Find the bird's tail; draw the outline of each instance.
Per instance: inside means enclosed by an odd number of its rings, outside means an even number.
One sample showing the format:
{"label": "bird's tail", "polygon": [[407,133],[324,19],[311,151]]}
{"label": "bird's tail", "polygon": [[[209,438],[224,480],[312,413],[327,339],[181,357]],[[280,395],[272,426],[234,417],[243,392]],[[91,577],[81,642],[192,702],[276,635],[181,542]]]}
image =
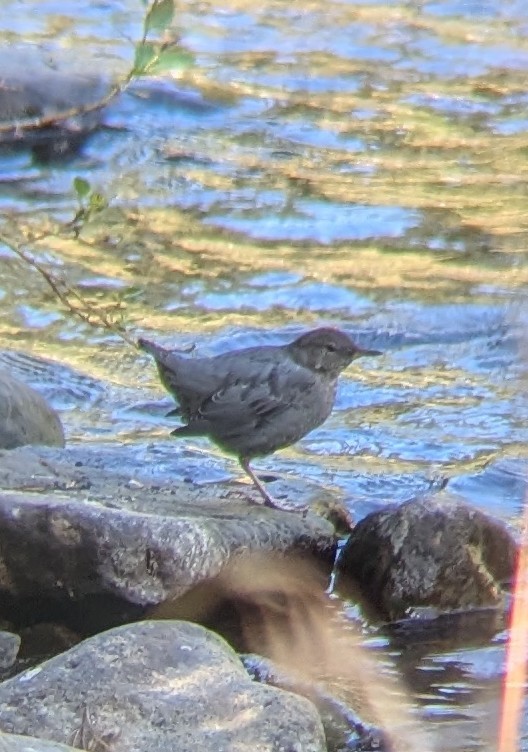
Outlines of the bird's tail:
{"label": "bird's tail", "polygon": [[142,338],[138,338],[137,342],[138,348],[148,353],[157,359],[166,352],[164,348],[157,344],[146,339]]}

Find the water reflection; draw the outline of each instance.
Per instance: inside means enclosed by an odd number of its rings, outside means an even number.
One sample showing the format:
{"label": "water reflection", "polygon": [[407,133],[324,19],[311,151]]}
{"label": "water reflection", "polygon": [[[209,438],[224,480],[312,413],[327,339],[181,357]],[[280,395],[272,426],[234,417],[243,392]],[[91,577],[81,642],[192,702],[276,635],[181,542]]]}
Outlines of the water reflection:
{"label": "water reflection", "polygon": [[[400,236],[417,222],[416,214],[398,207],[378,206],[354,206],[344,207],[336,203],[301,199],[296,201],[287,208],[279,207],[279,212],[272,213],[274,208],[266,204],[265,197],[258,193],[251,202],[251,209],[238,215],[233,213],[232,204],[229,211],[229,218],[222,218],[213,212],[207,219],[207,223],[244,233],[251,237],[266,240],[289,240],[293,242],[308,241],[325,244],[354,239],[363,240],[380,235],[388,237]],[[254,210],[255,203],[259,208],[258,213]]]}

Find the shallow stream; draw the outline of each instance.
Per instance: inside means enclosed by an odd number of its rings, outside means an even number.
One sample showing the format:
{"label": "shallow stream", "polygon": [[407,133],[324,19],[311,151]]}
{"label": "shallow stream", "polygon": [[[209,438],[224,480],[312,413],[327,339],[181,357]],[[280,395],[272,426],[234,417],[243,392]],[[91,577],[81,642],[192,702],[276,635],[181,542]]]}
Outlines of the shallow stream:
{"label": "shallow stream", "polygon": [[[72,184],[79,175],[107,199],[111,207],[86,228],[81,238],[39,244],[40,257],[98,306],[116,312],[131,333],[208,354],[259,343],[285,342],[303,330],[323,324],[346,329],[361,345],[383,350],[383,357],[358,361],[342,377],[336,408],[328,422],[294,447],[255,463],[259,470],[278,477],[280,488],[303,497],[318,491],[342,500],[357,519],[387,502],[397,503],[442,486],[516,527],[523,501],[528,460],[527,339],[527,134],[528,16],[522,2],[351,2],[340,0],[305,2],[230,0],[219,3],[181,1],[171,33],[195,57],[192,66],[176,75],[137,81],[104,114],[104,127],[89,138],[81,154],[66,162],[39,164],[26,149],[4,148],[0,155],[0,207],[3,229],[11,233],[71,219],[78,208]],[[41,276],[0,245],[0,347],[51,359],[58,365],[25,374],[60,408],[70,445],[123,445],[123,464],[155,463],[156,472],[204,483],[241,476],[237,465],[204,439],[184,444],[169,440],[168,399],[159,384],[152,363],[112,333],[77,320],[61,306]],[[139,2],[0,1],[3,54],[15,65],[32,65],[44,49],[47,65],[71,57],[77,68],[101,71],[114,79],[127,73],[141,30],[143,7]],[[418,647],[405,664],[411,691],[439,729],[438,749],[492,749],[506,634],[470,635],[464,645],[435,644]],[[24,358],[4,355],[4,360],[24,374]]]}

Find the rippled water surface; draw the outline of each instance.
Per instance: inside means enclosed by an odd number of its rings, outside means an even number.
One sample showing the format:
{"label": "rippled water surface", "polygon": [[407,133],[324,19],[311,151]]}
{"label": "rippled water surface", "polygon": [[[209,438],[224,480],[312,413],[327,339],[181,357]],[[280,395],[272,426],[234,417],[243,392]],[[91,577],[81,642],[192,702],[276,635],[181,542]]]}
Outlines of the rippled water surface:
{"label": "rippled water surface", "polygon": [[[326,424],[293,447],[255,464],[302,494],[302,480],[343,500],[357,518],[386,503],[406,500],[447,480],[449,489],[515,526],[523,499],[528,451],[528,402],[526,398],[526,265],[528,15],[522,2],[307,2],[227,0],[223,4],[181,2],[171,33],[195,59],[185,72],[137,81],[106,110],[103,127],[89,139],[79,157],[64,163],[38,164],[25,149],[0,153],[0,204],[3,236],[20,243],[28,232],[53,231],[34,248],[41,259],[97,306],[126,324],[129,330],[178,347],[194,344],[201,353],[218,353],[229,347],[286,341],[307,328],[327,323],[345,329],[363,345],[384,351],[382,358],[358,360],[342,378],[335,411]],[[168,440],[167,400],[149,361],[111,332],[76,320],[62,307],[40,276],[0,245],[0,333],[3,347],[50,358],[59,364],[31,377],[61,411],[71,445],[100,442],[123,445],[123,463],[153,462],[163,473],[204,483],[240,474],[236,466],[205,440],[185,445]],[[115,80],[128,71],[141,30],[143,5],[132,2],[2,2],[0,20],[5,56],[34,66],[42,49],[49,64],[73,56],[75,68],[103,71]],[[499,632],[476,646],[425,651],[416,660],[412,681],[427,715],[443,731],[439,749],[485,749],[490,740],[489,718],[502,670],[504,635]],[[52,223],[69,221],[78,209],[71,181],[82,176],[111,203],[109,208],[85,227],[79,238],[57,236]]]}

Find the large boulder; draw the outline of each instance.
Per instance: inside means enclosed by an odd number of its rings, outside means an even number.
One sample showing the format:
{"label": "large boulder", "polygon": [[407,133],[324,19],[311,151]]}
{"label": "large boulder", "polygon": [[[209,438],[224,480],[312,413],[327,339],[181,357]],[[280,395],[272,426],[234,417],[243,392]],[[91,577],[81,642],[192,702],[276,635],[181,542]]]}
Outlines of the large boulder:
{"label": "large boulder", "polygon": [[178,621],[148,621],[120,627],[93,637],[39,666],[0,684],[0,726],[4,731],[41,737],[87,749],[110,749],[114,752],[218,752],[224,750],[275,752],[282,750],[309,752],[325,752],[326,744],[321,720],[313,704],[302,697],[252,681],[235,652],[217,635],[195,624]]}
{"label": "large boulder", "polygon": [[353,530],[339,560],[339,580],[351,577],[358,586],[367,604],[374,607],[383,618],[391,620],[404,618],[417,609],[431,607],[440,612],[502,605],[504,589],[513,575],[517,545],[505,525],[459,500],[440,495],[437,497],[411,501],[398,506],[390,505],[368,515]]}
{"label": "large boulder", "polygon": [[84,636],[142,616],[169,600],[173,602],[201,584],[216,579],[242,557],[304,557],[319,563],[329,576],[337,545],[332,524],[313,514],[282,512],[248,502],[246,498],[228,493],[220,485],[201,487],[174,479],[162,482],[138,475],[131,477],[122,460],[123,450],[22,448],[0,453],[0,487],[13,489],[0,492],[0,597],[12,606],[3,618],[15,617],[14,626],[18,628],[40,621],[57,621]]}

